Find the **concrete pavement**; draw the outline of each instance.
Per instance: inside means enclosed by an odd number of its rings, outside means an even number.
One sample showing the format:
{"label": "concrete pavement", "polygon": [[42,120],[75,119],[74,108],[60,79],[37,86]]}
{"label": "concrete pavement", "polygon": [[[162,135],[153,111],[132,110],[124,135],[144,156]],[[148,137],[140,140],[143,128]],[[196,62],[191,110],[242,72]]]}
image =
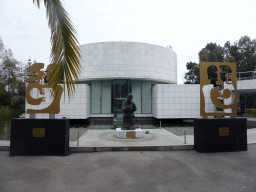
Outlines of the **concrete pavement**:
{"label": "concrete pavement", "polygon": [[[115,138],[115,130],[89,130],[82,135],[79,140],[79,147],[76,142],[70,142],[70,148],[71,154],[67,156],[9,156],[9,149],[10,141],[0,141],[0,181],[0,192],[38,192],[59,191],[63,192],[74,191],[84,191],[88,192],[93,191],[120,191],[124,192],[137,191],[143,192],[168,191],[206,191],[204,192],[227,191],[256,191],[256,179],[255,175],[256,169],[256,128],[247,130],[248,140],[248,151],[220,153],[198,153],[193,150],[193,135],[186,135],[186,144],[184,144],[184,136],[177,136],[163,129],[149,129],[149,134],[144,134],[142,139],[126,139],[122,140]],[[96,153],[73,153],[83,151],[111,151],[107,153],[100,152]],[[139,151],[127,151],[133,148],[137,148]],[[126,152],[116,150],[113,153],[113,149],[122,149]],[[188,150],[176,151],[174,150],[186,149]]]}
{"label": "concrete pavement", "polygon": [[0,151],[0,192],[50,192],[48,191],[65,192],[73,191],[80,192],[110,191],[135,192],[166,192],[173,191],[177,192],[182,191],[196,191],[213,192],[217,191],[224,192],[238,192],[242,191],[250,192],[256,191],[256,144],[248,145],[248,151],[221,153],[198,153],[194,150],[178,151],[147,151],[125,152],[73,153],[68,156],[9,156],[9,151]]}

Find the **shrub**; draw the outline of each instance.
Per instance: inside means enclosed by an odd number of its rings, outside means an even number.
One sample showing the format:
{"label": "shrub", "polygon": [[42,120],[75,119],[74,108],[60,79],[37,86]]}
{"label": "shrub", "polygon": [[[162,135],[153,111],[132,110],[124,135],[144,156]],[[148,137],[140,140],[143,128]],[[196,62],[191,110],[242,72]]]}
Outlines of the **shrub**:
{"label": "shrub", "polygon": [[256,109],[252,108],[250,109],[245,109],[245,113],[247,114],[256,115]]}
{"label": "shrub", "polygon": [[0,106],[0,118],[3,118],[9,115],[11,111],[11,110],[9,106]]}

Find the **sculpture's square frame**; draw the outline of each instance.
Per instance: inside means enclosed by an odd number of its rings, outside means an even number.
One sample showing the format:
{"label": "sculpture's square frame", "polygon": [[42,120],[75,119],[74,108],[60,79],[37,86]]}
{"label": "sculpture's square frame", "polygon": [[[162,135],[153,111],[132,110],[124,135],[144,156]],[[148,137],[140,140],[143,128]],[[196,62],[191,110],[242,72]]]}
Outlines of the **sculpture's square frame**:
{"label": "sculpture's square frame", "polygon": [[[207,118],[209,116],[214,116],[218,118],[220,118],[224,116],[228,116],[233,117],[237,116],[237,86],[236,67],[236,63],[224,62],[201,62],[200,65],[200,114],[203,118]],[[231,69],[232,73],[230,74],[226,74],[225,77],[229,80],[225,80],[226,84],[232,84],[234,89],[234,96],[233,103],[228,105],[221,105],[215,106],[220,108],[223,109],[232,109],[232,113],[220,112],[214,112],[216,111],[211,112],[207,112],[205,111],[205,107],[206,103],[205,98],[203,91],[203,87],[210,84],[212,80],[208,79],[208,74],[207,69],[211,66],[215,66],[217,69],[216,74],[217,72],[217,79],[216,84],[219,85],[224,85],[224,83],[221,79],[221,75],[220,77],[221,72],[222,72],[220,67],[223,66],[229,66]],[[213,101],[214,98],[218,98],[218,96],[223,96],[218,94],[215,90],[215,93],[211,93],[211,100]],[[213,89],[217,89],[219,88],[214,88],[210,90],[213,91]],[[229,90],[230,92],[229,88],[227,91]]]}

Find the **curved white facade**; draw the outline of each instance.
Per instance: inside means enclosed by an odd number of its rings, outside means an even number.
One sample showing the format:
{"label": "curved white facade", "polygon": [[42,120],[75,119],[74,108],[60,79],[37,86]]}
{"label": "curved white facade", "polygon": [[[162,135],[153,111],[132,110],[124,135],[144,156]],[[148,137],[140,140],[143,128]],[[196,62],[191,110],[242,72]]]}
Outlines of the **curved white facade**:
{"label": "curved white facade", "polygon": [[87,44],[80,46],[81,56],[81,70],[79,78],[80,82],[95,80],[110,79],[126,79],[145,80],[149,80],[164,83],[177,83],[177,54],[170,49],[156,45],[134,42],[123,42],[103,42],[97,43]]}

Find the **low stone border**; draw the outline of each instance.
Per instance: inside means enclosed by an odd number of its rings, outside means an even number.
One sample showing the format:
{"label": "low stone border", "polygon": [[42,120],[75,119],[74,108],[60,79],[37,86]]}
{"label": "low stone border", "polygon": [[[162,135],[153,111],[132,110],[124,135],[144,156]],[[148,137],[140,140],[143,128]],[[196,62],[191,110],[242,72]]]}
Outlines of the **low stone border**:
{"label": "low stone border", "polygon": [[116,151],[167,151],[184,150],[192,150],[194,149],[194,145],[178,145],[176,146],[149,146],[131,147],[70,147],[70,153],[88,152],[99,152]]}
{"label": "low stone border", "polygon": [[[185,150],[192,150],[194,149],[194,145],[178,145],[176,146],[151,146],[133,147],[70,147],[70,153],[90,152],[101,152],[118,151],[166,151]],[[10,151],[10,146],[0,146],[0,151]]]}
{"label": "low stone border", "polygon": [[10,151],[10,146],[0,146],[0,151]]}

